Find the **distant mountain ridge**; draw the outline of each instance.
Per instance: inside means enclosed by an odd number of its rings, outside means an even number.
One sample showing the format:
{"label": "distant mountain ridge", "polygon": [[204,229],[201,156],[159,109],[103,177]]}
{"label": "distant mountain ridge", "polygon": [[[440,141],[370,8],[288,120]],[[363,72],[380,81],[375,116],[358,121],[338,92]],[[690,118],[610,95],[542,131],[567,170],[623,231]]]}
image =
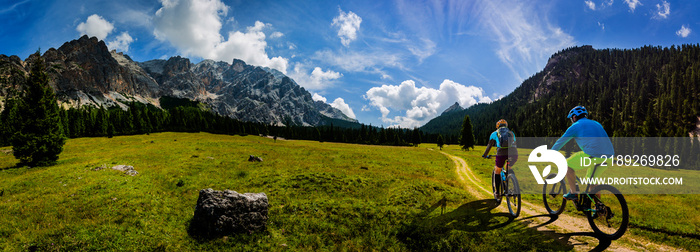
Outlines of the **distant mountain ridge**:
{"label": "distant mountain ridge", "polygon": [[519,136],[541,137],[546,136],[561,136],[570,124],[566,117],[569,110],[578,105],[586,106],[592,118],[601,123],[610,136],[627,137],[682,137],[700,131],[700,64],[700,45],[684,45],[667,48],[647,46],[635,49],[595,49],[590,46],[572,47],[552,55],[544,69],[526,80],[510,94],[490,104],[478,104],[460,111],[454,110],[436,117],[420,128],[423,132],[440,134],[457,138],[464,116],[470,116],[478,144],[485,144],[489,134],[495,130],[495,123],[502,118],[507,120],[510,128]]}
{"label": "distant mountain ridge", "polygon": [[[343,120],[352,123],[358,122],[327,104],[314,102],[310,93],[282,73],[273,69],[251,66],[240,60],[235,59],[230,63],[204,60],[196,64],[191,63],[189,59],[177,56],[166,60],[152,60],[144,62],[135,62],[127,55],[108,50],[104,41],[84,36],[79,39],[67,42],[57,49],[51,48],[42,55],[49,69],[50,82],[62,107],[74,107],[86,105],[105,106],[119,106],[125,109],[128,102],[138,102],[160,106],[159,98],[164,96],[189,99],[207,104],[214,112],[240,120],[285,125],[290,124],[306,126],[316,126],[328,124],[327,118]],[[9,57],[0,54],[0,75],[22,79],[30,67],[32,55],[24,62],[15,56]],[[22,80],[7,79],[8,86],[15,86]],[[0,95],[6,96],[10,87],[0,87]]]}

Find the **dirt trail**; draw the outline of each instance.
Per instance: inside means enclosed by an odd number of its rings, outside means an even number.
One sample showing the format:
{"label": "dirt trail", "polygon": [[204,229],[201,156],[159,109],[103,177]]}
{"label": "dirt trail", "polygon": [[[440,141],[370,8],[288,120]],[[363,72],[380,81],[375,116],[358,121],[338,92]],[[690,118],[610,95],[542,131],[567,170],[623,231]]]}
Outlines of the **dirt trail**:
{"label": "dirt trail", "polygon": [[[545,213],[544,207],[535,205],[529,202],[523,200],[521,214],[516,220],[526,224],[530,227],[534,228],[539,231],[544,232],[573,246],[576,251],[597,251],[603,249],[607,251],[682,251],[681,249],[675,248],[665,245],[653,243],[644,238],[632,235],[628,230],[623,237],[618,240],[610,242],[603,241],[595,238],[588,222],[584,217],[578,217],[569,215],[565,213],[560,215],[557,219],[553,220],[550,216]],[[478,198],[485,199],[493,198],[491,188],[486,188],[482,186],[481,179],[475,176],[473,172],[462,158],[440,151],[444,155],[454,161],[458,177],[463,184],[465,190]],[[508,212],[507,205],[504,200],[497,210]]]}

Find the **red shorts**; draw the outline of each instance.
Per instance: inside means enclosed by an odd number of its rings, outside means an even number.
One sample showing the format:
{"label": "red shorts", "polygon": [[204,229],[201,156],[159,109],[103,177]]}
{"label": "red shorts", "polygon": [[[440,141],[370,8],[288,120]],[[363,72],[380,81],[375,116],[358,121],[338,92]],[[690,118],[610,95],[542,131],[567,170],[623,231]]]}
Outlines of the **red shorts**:
{"label": "red shorts", "polygon": [[[496,156],[495,165],[498,167],[503,168],[509,156],[507,155],[498,155]],[[510,159],[510,166],[512,167],[515,163],[517,160],[517,155],[513,155]]]}

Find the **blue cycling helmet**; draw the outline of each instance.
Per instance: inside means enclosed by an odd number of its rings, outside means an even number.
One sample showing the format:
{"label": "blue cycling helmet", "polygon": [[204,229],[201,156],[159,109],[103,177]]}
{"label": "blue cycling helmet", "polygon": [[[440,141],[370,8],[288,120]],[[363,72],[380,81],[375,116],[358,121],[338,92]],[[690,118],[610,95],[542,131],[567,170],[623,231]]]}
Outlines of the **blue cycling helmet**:
{"label": "blue cycling helmet", "polygon": [[576,116],[580,116],[584,114],[588,115],[588,112],[584,106],[576,106],[575,108],[571,109],[569,113],[568,114],[567,118],[570,118],[575,115]]}

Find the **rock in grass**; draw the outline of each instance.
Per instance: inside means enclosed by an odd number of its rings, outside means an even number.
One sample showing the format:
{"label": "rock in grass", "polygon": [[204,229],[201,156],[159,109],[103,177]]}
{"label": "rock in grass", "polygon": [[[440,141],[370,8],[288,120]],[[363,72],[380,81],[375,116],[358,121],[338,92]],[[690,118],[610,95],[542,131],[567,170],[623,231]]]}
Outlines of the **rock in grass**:
{"label": "rock in grass", "polygon": [[250,155],[248,161],[253,162],[262,162],[263,160],[262,158],[252,155]]}
{"label": "rock in grass", "polygon": [[134,176],[139,174],[134,168],[133,166],[123,165],[118,165],[111,168],[112,169],[120,171],[123,171],[125,175]]}
{"label": "rock in grass", "polygon": [[265,193],[249,193],[241,194],[231,190],[217,191],[210,188],[200,190],[199,196],[190,228],[198,235],[203,236],[220,236],[239,233],[249,233],[264,230],[268,219],[268,199]]}
{"label": "rock in grass", "polygon": [[107,168],[108,167],[104,164],[101,166],[97,167],[92,170],[94,171],[99,171]]}

